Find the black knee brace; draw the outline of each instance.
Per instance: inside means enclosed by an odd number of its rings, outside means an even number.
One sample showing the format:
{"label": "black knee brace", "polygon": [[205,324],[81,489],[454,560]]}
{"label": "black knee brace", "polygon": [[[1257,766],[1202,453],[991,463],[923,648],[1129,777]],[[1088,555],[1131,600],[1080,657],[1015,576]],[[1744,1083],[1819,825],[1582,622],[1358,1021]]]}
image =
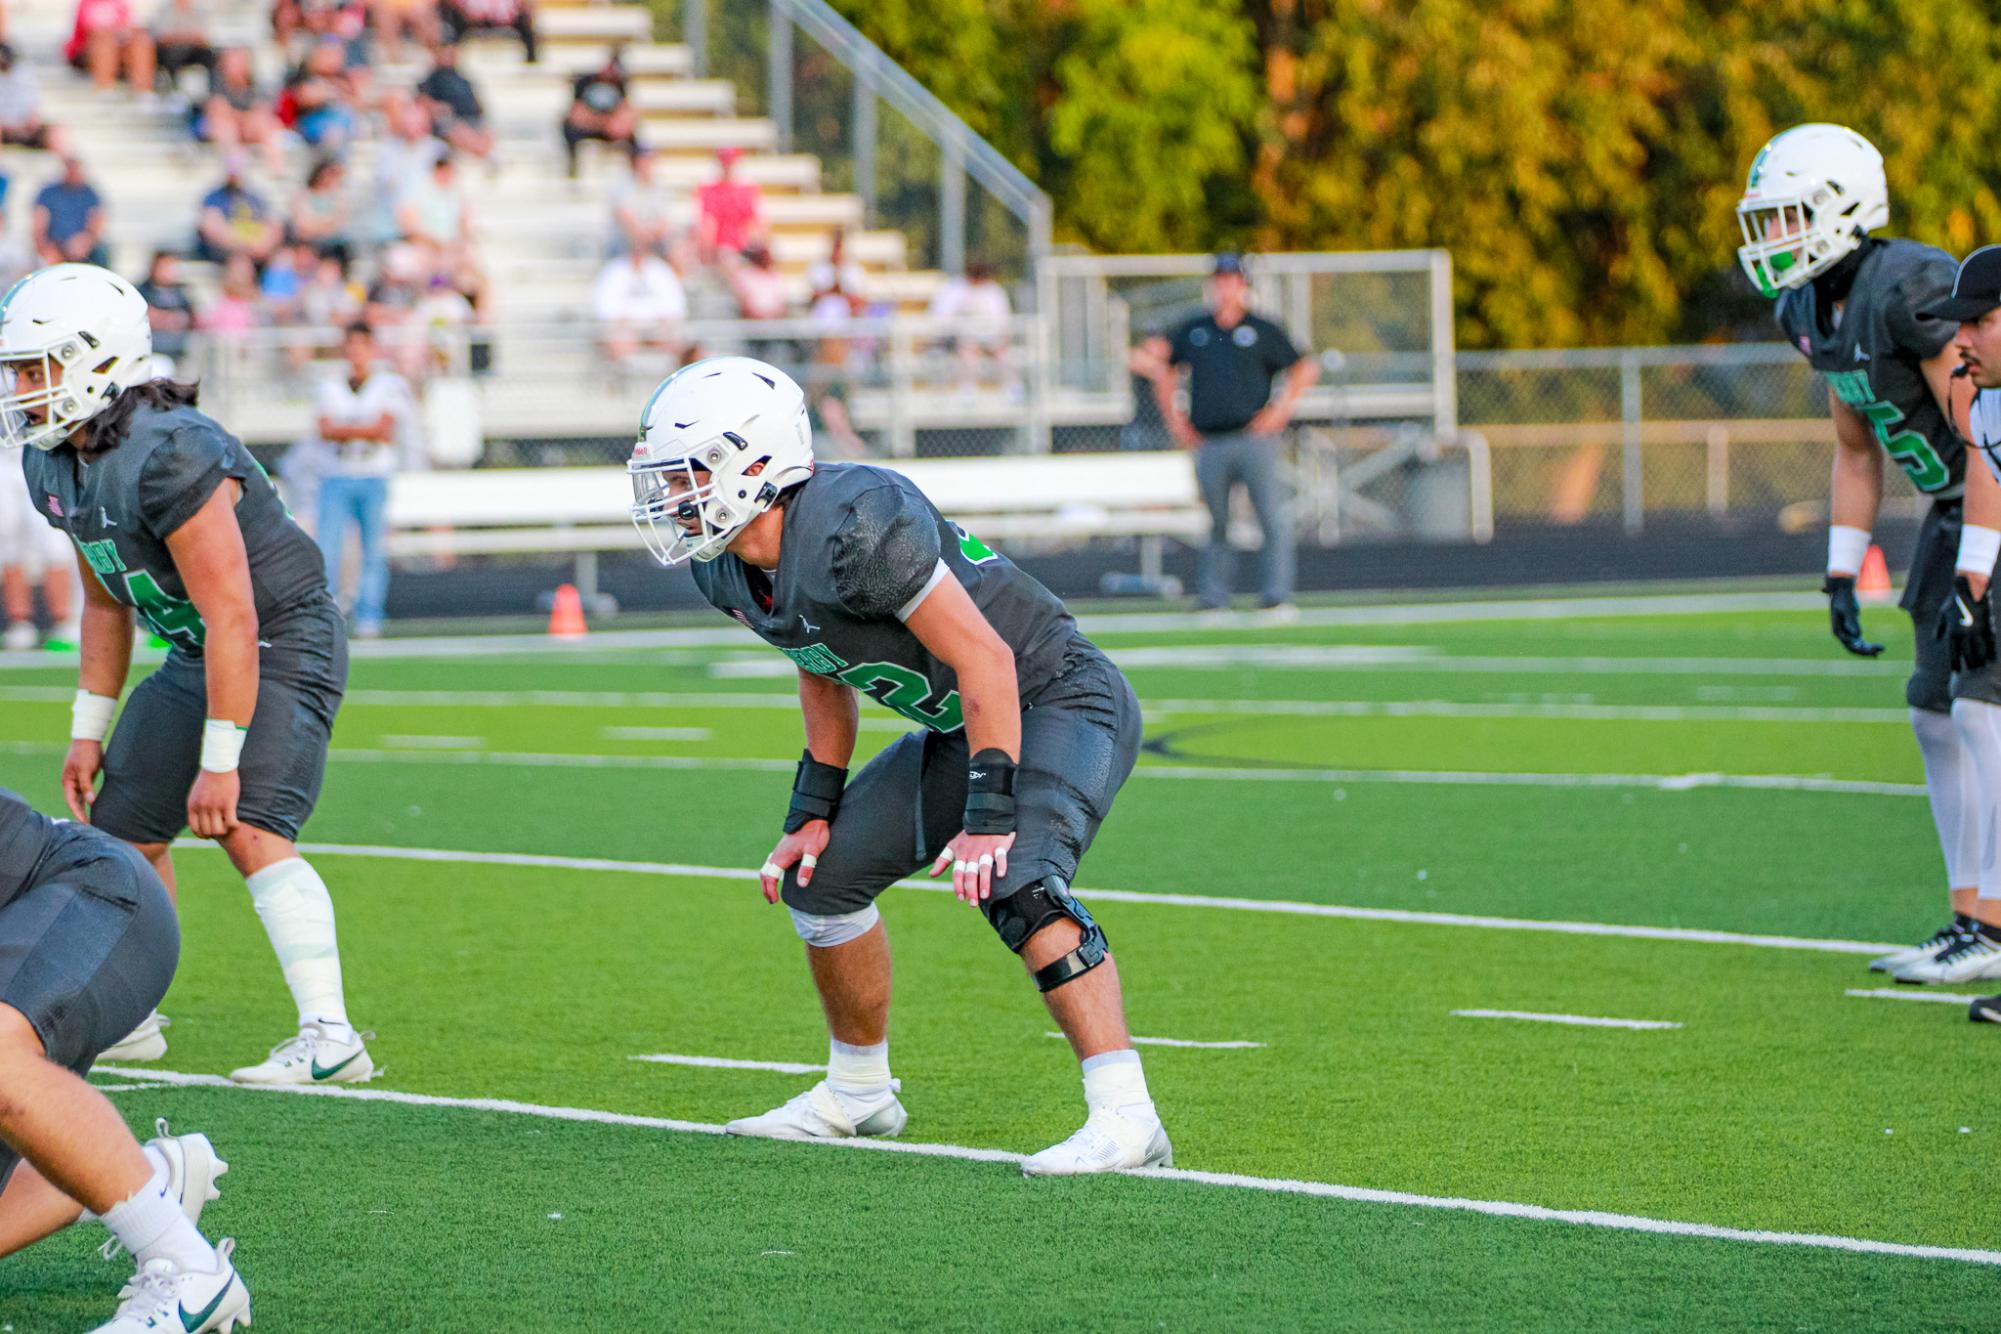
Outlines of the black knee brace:
{"label": "black knee brace", "polygon": [[1108,957],[1107,937],[1082,904],[1069,893],[1068,886],[1053,874],[1023,887],[1006,897],[987,900],[983,905],[989,920],[1010,950],[1019,953],[1034,934],[1056,918],[1068,918],[1082,928],[1083,936],[1076,948],[1032,974],[1040,991],[1046,993],[1094,969]]}

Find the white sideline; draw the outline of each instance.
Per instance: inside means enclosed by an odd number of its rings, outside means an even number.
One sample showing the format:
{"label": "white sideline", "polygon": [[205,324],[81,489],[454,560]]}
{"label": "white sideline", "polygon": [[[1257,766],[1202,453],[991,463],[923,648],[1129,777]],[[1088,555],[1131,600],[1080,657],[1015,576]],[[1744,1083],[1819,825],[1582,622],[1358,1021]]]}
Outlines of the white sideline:
{"label": "white sideline", "polygon": [[[1146,892],[1086,887],[1083,896],[1095,900],[1159,906],[1218,909],[1338,919],[1746,946],[1874,956],[1899,947],[1888,943],[1798,937],[1689,928],[1644,926],[1341,906],[1288,901]],[[750,881],[759,879],[756,869],[549,855],[313,842],[298,844],[301,851],[314,856],[350,856],[426,862],[477,864]],[[949,884],[911,878],[897,883],[900,888],[949,894]],[[213,849],[213,843],[183,837],[174,843],[176,849]]]}
{"label": "white sideline", "polygon": [[1850,997],[1907,1001],[1945,1003],[1962,1005],[1986,998],[1974,994],[1954,993],[1904,988],[1876,988],[1872,989],[1847,989],[1844,994]]}
{"label": "white sideline", "polygon": [[822,1064],[815,1064],[723,1058],[667,1053],[632,1055],[629,1060],[634,1061],[716,1069],[769,1071],[788,1074],[810,1074],[823,1072],[826,1067]]}
{"label": "white sideline", "polygon": [[1451,1011],[1453,1016],[1552,1023],[1562,1025],[1637,1030],[1675,1030],[1684,1027],[1679,1022],[1598,1017],[1551,1013],[1488,1009],[1456,1009]]}
{"label": "white sideline", "polygon": [[[1357,1202],[1409,1206],[1655,1234],[2001,1266],[2001,1251],[1900,1243],[1833,1235],[1747,1229],[1590,1210],[1565,1210],[1530,1204],[1435,1196],[1301,1180],[1156,1167],[1121,1174],[1130,1176]],[[557,1120],[720,1135],[724,1128],[714,1124],[487,1098],[457,1098],[347,1085],[245,1087],[218,1076],[101,1065],[96,1072],[162,1084],[288,1094],[524,1115]],[[803,1142],[826,1147],[1019,1165],[1025,1154],[966,1146],[879,1139],[848,1139]]]}
{"label": "white sideline", "polygon": [[[1129,1041],[1136,1045],[1148,1045],[1177,1048],[1213,1050],[1233,1050],[1262,1049],[1268,1047],[1265,1043],[1243,1040],[1203,1041],[1156,1037],[1129,1036]],[[1066,1035],[1058,1031],[1045,1031],[1045,1038],[1066,1040]]]}

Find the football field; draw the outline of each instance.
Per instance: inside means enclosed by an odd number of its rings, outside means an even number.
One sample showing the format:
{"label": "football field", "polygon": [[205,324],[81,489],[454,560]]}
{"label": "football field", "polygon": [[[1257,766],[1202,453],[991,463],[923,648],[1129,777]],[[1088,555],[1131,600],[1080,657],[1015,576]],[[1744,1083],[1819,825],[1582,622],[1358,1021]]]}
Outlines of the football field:
{"label": "football field", "polygon": [[[1843,655],[1814,597],[1755,589],[1681,596],[1309,608],[1299,625],[1215,624],[1163,613],[1086,616],[1086,628],[1128,671],[1147,711],[1149,750],[1085,863],[1077,889],[1109,933],[1177,1168],[1110,1179],[1024,1181],[1015,1161],[1070,1133],[1084,1115],[1076,1066],[1020,969],[978,915],[927,881],[882,899],[898,966],[891,1053],[911,1122],[897,1143],[826,1147],[724,1139],[718,1127],[805,1088],[826,1034],[789,920],[756,892],[801,743],[790,663],[719,618],[584,640],[388,641],[357,657],[309,850],[335,894],[351,1008],[385,1074],[370,1085],[297,1094],[233,1089],[218,1077],[289,1033],[293,1010],[247,895],[214,849],[178,853],[185,940],[165,1061],[96,1074],[135,1126],[206,1130],[233,1165],[203,1230],[236,1237],[260,1330],[604,1330],[814,1328],[1993,1329],[2001,1314],[2001,1032],[1863,969],[1872,952],[1925,937],[1943,920],[1943,875],[1901,694],[1910,640],[1894,607],[1864,613],[1883,660]],[[107,1315],[125,1270],[96,1259],[101,1230],[76,1229],[0,1266],[0,1321],[20,1334],[80,1328]],[[0,670],[0,782],[53,811],[75,668],[16,657]],[[906,730],[903,718],[864,703],[864,754]]]}

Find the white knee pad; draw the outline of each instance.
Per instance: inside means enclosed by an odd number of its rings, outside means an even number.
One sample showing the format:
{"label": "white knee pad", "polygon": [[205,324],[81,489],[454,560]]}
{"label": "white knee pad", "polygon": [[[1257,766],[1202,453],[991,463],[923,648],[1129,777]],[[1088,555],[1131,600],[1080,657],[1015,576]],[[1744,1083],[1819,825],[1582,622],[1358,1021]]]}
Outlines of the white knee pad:
{"label": "white knee pad", "polygon": [[825,916],[805,913],[789,908],[795,930],[808,945],[818,948],[831,948],[859,938],[873,928],[880,919],[876,906],[872,903],[860,911],[844,914]]}
{"label": "white knee pad", "polygon": [[1949,888],[1971,888],[1977,884],[1979,869],[1980,800],[1976,770],[1954,716],[1913,708],[1909,715],[1920,747],[1930,805],[1945,863]]}

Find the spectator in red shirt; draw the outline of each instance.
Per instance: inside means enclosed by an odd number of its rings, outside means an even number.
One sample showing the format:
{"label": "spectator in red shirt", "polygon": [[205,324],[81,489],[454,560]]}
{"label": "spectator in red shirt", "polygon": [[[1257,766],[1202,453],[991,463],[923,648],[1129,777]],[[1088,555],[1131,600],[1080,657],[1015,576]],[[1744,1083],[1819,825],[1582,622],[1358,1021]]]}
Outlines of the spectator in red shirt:
{"label": "spectator in red shirt", "polygon": [[88,72],[97,90],[108,91],[115,85],[122,69],[133,91],[145,98],[153,98],[156,50],[151,34],[134,22],[130,0],[79,0],[72,33],[64,48],[65,59],[74,67]]}
{"label": "spectator in red shirt", "polygon": [[761,238],[765,230],[761,209],[761,190],[755,183],[736,179],[734,171],[743,150],[732,145],[718,150],[719,178],[698,188],[699,236],[704,262],[714,263],[722,253],[741,254]]}

